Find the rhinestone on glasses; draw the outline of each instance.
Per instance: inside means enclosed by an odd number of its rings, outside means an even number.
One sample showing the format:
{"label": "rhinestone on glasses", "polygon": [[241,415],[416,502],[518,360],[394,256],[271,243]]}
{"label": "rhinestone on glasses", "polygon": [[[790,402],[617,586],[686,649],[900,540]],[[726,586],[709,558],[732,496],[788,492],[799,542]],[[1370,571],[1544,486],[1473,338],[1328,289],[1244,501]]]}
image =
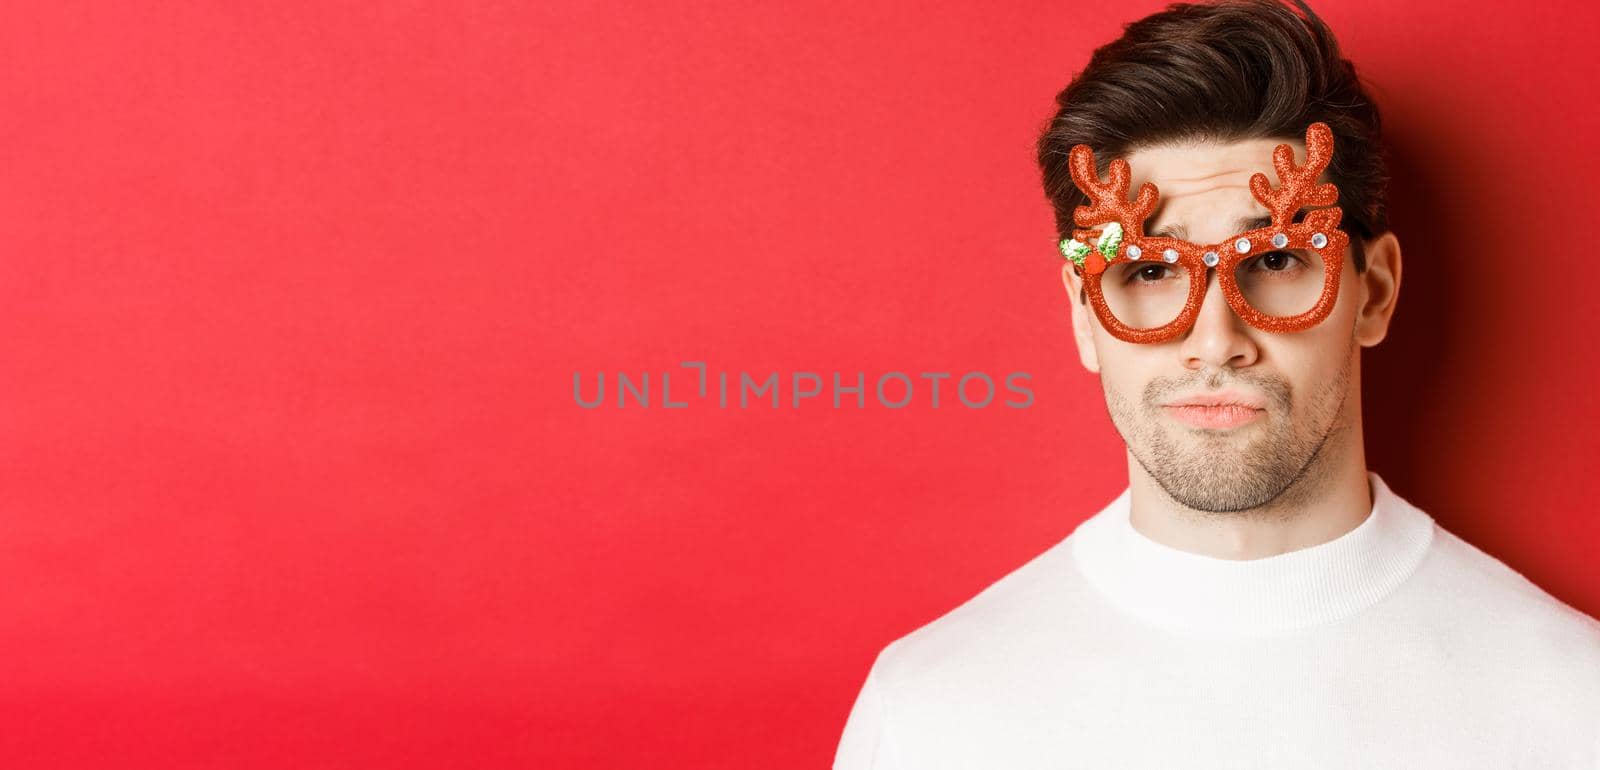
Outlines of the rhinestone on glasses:
{"label": "rhinestone on glasses", "polygon": [[1208,251],[1203,254],[1203,263],[1209,267],[1214,267],[1219,261],[1219,255],[1214,251]]}
{"label": "rhinestone on glasses", "polygon": [[1239,253],[1247,253],[1251,247],[1251,241],[1247,238],[1241,237],[1235,242],[1234,246]]}
{"label": "rhinestone on glasses", "polygon": [[1326,235],[1320,232],[1312,234],[1311,241],[1312,246],[1320,249],[1327,245],[1328,240]]}
{"label": "rhinestone on glasses", "polygon": [[1166,262],[1173,263],[1177,261],[1179,257],[1179,253],[1176,249],[1170,248],[1166,248],[1163,252],[1163,257]]}
{"label": "rhinestone on glasses", "polygon": [[1125,250],[1126,256],[1131,259],[1140,259],[1142,255],[1142,250],[1137,244],[1128,244]]}
{"label": "rhinestone on glasses", "polygon": [[1272,236],[1271,241],[1272,245],[1276,248],[1282,248],[1286,246],[1288,242],[1287,236],[1283,233],[1276,233]]}

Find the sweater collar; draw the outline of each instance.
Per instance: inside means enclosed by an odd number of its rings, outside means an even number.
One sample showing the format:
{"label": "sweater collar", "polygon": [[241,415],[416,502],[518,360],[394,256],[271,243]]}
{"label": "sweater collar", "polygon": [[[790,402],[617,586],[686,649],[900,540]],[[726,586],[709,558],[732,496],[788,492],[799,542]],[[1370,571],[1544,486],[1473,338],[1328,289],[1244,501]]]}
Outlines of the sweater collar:
{"label": "sweater collar", "polygon": [[1214,638],[1271,635],[1338,620],[1370,606],[1396,589],[1414,570],[1428,549],[1436,527],[1433,518],[1393,492],[1377,473],[1368,471],[1374,499],[1371,513],[1360,525],[1333,540],[1298,550],[1254,560],[1228,560],[1180,550],[1152,540],[1130,525],[1131,488],[1125,488],[1115,500],[1074,530],[1072,552],[1079,569],[1100,594],[1118,608],[1142,621],[1181,634]]}

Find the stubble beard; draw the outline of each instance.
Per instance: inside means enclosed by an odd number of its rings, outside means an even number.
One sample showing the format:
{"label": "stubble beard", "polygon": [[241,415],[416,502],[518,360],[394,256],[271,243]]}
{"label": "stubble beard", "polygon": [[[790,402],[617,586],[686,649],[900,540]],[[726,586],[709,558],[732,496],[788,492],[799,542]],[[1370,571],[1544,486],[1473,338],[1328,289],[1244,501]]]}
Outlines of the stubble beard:
{"label": "stubble beard", "polygon": [[[1138,408],[1133,406],[1121,393],[1108,388],[1104,391],[1112,420],[1135,459],[1175,502],[1195,511],[1209,513],[1251,513],[1282,516],[1304,504],[1326,482],[1327,466],[1319,461],[1346,432],[1341,416],[1355,357],[1347,355],[1338,373],[1308,395],[1304,416],[1295,417],[1295,393],[1287,381],[1269,374],[1258,375],[1240,370],[1225,378],[1214,372],[1210,378],[1156,378],[1144,388]],[[1162,403],[1198,390],[1226,387],[1235,382],[1249,387],[1267,398],[1267,414],[1256,422],[1228,431],[1202,430],[1175,423],[1163,413]]]}

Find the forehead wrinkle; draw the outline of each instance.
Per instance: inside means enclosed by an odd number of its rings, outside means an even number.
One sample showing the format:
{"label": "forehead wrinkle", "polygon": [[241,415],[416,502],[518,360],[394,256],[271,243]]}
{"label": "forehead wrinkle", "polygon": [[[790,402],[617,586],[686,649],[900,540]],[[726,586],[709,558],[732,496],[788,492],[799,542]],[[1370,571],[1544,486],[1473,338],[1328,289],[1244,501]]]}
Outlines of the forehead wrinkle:
{"label": "forehead wrinkle", "polygon": [[1180,183],[1202,182],[1226,176],[1243,173],[1247,174],[1255,172],[1252,169],[1230,169],[1219,171],[1215,173],[1197,177],[1174,177],[1165,181]]}
{"label": "forehead wrinkle", "polygon": [[[1165,237],[1180,240],[1188,240],[1188,230],[1183,224],[1169,224],[1156,229],[1151,233],[1152,237]],[[1243,232],[1268,226],[1273,222],[1270,216],[1262,217],[1242,217],[1236,221],[1234,232]]]}
{"label": "forehead wrinkle", "polygon": [[[1304,157],[1305,149],[1293,139],[1259,138],[1237,142],[1202,142],[1165,144],[1137,149],[1127,159],[1133,172],[1131,190],[1149,181],[1160,188],[1160,204],[1149,221],[1159,221],[1174,213],[1167,204],[1186,198],[1239,197],[1248,207],[1223,206],[1191,208],[1189,217],[1176,216],[1171,219],[1192,221],[1197,224],[1226,221],[1236,215],[1234,234],[1270,226],[1271,219],[1250,193],[1249,182],[1257,172],[1271,177],[1272,166],[1266,162],[1278,144],[1288,143],[1298,159]],[[1150,229],[1150,236],[1190,241],[1191,232],[1186,224],[1173,223]],[[1201,213],[1208,207],[1211,213]]]}
{"label": "forehead wrinkle", "polygon": [[[1202,197],[1210,197],[1214,194],[1228,191],[1252,203],[1251,207],[1258,215],[1261,210],[1254,202],[1254,198],[1250,197],[1246,174],[1251,173],[1248,169],[1231,169],[1204,177],[1190,179],[1168,178],[1160,179],[1159,184],[1164,188],[1160,194],[1160,204],[1154,213],[1157,220],[1169,210],[1167,205],[1178,199]],[[1153,236],[1189,240],[1187,226],[1175,223],[1156,228],[1147,234]],[[1193,184],[1208,179],[1216,179],[1221,177],[1241,177],[1237,183],[1231,181],[1206,185]],[[1242,225],[1256,220],[1247,215],[1239,217],[1238,223]]]}

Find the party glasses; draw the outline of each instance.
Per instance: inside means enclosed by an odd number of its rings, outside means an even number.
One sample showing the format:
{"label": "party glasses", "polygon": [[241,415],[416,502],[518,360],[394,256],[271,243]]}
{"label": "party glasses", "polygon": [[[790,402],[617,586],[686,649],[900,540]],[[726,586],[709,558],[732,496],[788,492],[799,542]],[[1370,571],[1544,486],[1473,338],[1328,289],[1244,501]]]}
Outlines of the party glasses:
{"label": "party glasses", "polygon": [[[1314,122],[1306,130],[1307,163],[1297,167],[1290,144],[1277,144],[1272,159],[1281,184],[1273,189],[1263,173],[1254,173],[1248,182],[1253,196],[1270,211],[1270,224],[1238,234],[1220,243],[1202,245],[1175,238],[1146,236],[1142,228],[1159,201],[1158,187],[1146,181],[1131,204],[1127,199],[1130,174],[1128,163],[1120,157],[1109,162],[1109,181],[1101,183],[1090,146],[1075,145],[1068,156],[1072,178],[1092,204],[1075,208],[1073,221],[1081,228],[1059,243],[1061,253],[1080,267],[1088,300],[1104,326],[1113,336],[1128,342],[1150,344],[1168,341],[1184,333],[1194,322],[1206,292],[1208,271],[1215,268],[1223,296],[1234,312],[1251,325],[1265,331],[1285,333],[1305,330],[1323,321],[1335,305],[1348,237],[1338,226],[1341,218],[1336,185],[1315,182],[1332,157],[1333,135],[1326,123]],[[1299,223],[1293,217],[1304,206],[1328,206],[1308,211]]]}

